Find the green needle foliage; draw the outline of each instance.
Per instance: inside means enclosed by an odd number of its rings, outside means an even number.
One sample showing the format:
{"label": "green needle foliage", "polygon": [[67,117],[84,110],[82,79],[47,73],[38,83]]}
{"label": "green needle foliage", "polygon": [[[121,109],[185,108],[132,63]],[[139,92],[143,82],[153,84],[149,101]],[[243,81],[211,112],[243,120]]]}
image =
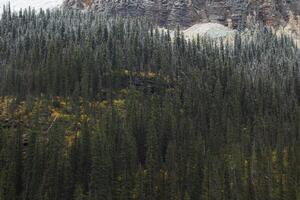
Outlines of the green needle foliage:
{"label": "green needle foliage", "polygon": [[285,36],[276,36],[266,27],[246,34],[238,33],[232,38],[214,41],[200,37],[187,41],[178,30],[173,36],[168,32],[162,32],[153,24],[145,19],[134,19],[110,18],[91,12],[65,11],[61,10],[43,11],[26,10],[17,14],[5,9],[0,22],[0,200],[111,200],[116,199],[161,200],[300,200],[300,66],[299,51],[291,39]]}

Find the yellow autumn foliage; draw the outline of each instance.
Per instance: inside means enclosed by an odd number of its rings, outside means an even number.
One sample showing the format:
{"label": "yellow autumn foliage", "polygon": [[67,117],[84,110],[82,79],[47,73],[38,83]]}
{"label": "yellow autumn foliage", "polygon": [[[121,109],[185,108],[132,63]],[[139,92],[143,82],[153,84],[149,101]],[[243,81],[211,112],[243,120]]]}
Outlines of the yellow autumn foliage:
{"label": "yellow autumn foliage", "polygon": [[56,118],[60,116],[60,112],[59,111],[55,109],[51,109],[50,113],[51,111],[51,117]]}
{"label": "yellow autumn foliage", "polygon": [[147,78],[153,78],[157,77],[157,74],[153,72],[141,72],[138,74],[142,77]]}
{"label": "yellow autumn foliage", "polygon": [[272,154],[272,161],[274,164],[277,160],[277,152],[273,151]]}
{"label": "yellow autumn foliage", "polygon": [[244,160],[244,167],[247,168],[248,166],[248,160]]}
{"label": "yellow autumn foliage", "polygon": [[132,75],[130,76],[134,76],[146,78],[154,78],[158,76],[158,74],[153,72],[147,72],[143,71],[139,72],[135,72],[127,70],[124,70],[120,72],[127,76]]}
{"label": "yellow autumn foliage", "polygon": [[105,99],[104,101],[100,102],[99,107],[102,109],[106,109],[108,107],[108,103]]}
{"label": "yellow autumn foliage", "polygon": [[90,120],[89,119],[88,115],[84,114],[81,114],[80,117],[80,121],[82,122]]}
{"label": "yellow autumn foliage", "polygon": [[67,105],[66,101],[60,101],[60,103],[61,107],[65,107]]}
{"label": "yellow autumn foliage", "polygon": [[132,199],[137,199],[137,194],[136,193],[132,193]]}
{"label": "yellow autumn foliage", "polygon": [[120,92],[121,95],[128,95],[128,89],[121,89]]}
{"label": "yellow autumn foliage", "polygon": [[76,131],[78,132],[70,133],[66,133],[65,137],[65,141],[68,147],[72,146],[74,144],[76,137],[77,139],[80,135],[80,131]]}
{"label": "yellow autumn foliage", "polygon": [[118,108],[122,108],[125,104],[125,100],[121,99],[115,99],[117,100],[113,100],[113,106]]}

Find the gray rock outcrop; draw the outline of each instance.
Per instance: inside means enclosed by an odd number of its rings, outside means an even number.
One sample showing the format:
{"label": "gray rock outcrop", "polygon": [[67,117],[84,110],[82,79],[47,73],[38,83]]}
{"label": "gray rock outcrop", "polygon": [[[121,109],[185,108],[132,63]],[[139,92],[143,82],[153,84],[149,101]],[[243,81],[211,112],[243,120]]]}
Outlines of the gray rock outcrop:
{"label": "gray rock outcrop", "polygon": [[217,22],[225,25],[232,24],[233,28],[246,22],[250,15],[255,20],[259,21],[265,24],[275,26],[285,24],[288,20],[289,12],[293,12],[296,15],[300,15],[300,0],[65,0],[64,6],[70,8],[95,10],[108,15],[133,16],[144,16],[152,20],[161,25],[172,27],[179,25],[183,27],[187,27],[193,24],[201,22]]}

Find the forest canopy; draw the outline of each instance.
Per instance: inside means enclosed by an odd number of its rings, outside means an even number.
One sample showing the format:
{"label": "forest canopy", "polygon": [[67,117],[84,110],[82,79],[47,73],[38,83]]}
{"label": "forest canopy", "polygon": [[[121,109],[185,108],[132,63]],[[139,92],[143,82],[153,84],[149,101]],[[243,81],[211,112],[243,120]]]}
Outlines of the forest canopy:
{"label": "forest canopy", "polygon": [[163,32],[156,26],[146,19],[124,18],[109,18],[93,12],[54,10],[41,11],[28,10],[12,13],[6,8],[0,20],[0,199],[7,200],[55,200],[142,199],[227,200],[236,199],[255,200],[300,199],[300,68],[299,51],[292,39],[286,36],[276,36],[267,27],[256,30],[247,36],[238,33],[231,40],[200,38],[188,41],[179,30],[172,38],[168,31]]}

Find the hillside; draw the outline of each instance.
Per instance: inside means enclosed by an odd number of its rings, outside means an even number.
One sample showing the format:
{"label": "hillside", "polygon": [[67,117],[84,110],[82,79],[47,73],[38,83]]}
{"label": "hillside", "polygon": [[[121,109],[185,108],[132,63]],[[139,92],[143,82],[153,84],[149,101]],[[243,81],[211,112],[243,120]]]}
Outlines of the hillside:
{"label": "hillside", "polygon": [[[184,1],[179,2],[173,1],[166,3],[158,1],[155,4],[158,8],[152,8],[153,5],[147,1],[129,1],[125,2],[105,1],[99,1],[93,0],[89,1],[79,0],[20,0],[5,0],[0,2],[0,16],[3,10],[3,6],[10,4],[12,10],[17,12],[21,9],[27,9],[30,7],[37,10],[41,9],[66,8],[72,8],[84,10],[95,10],[103,14],[110,15],[133,16],[145,16],[152,19],[153,22],[165,28],[168,27],[173,30],[178,23],[185,34],[187,38],[191,38],[196,37],[198,33],[201,36],[208,36],[212,38],[217,38],[232,35],[233,32],[228,29],[237,28],[243,22],[246,28],[252,28],[253,24],[259,23],[263,23],[279,30],[278,34],[283,33],[293,37],[300,46],[300,18],[299,14],[300,8],[300,4],[296,1],[288,1],[281,3],[270,1],[266,2],[262,1],[240,1],[238,2],[224,1],[209,2],[205,1],[193,1],[184,3]],[[192,8],[193,12],[197,12],[197,16],[189,11],[188,17],[184,8],[188,8]],[[180,14],[172,16],[175,12]],[[138,8],[143,8],[140,12]],[[156,14],[161,12],[165,14]],[[205,12],[200,15],[199,12]],[[173,12],[173,9],[178,10]],[[153,15],[156,18],[153,20]]]}
{"label": "hillside", "polygon": [[[230,43],[220,38],[216,39],[196,37],[188,40],[179,32],[162,31],[153,21],[141,18],[106,17],[96,12],[82,12],[72,9],[47,11],[12,13],[5,10],[0,21],[0,200],[9,200],[161,200],[297,200],[300,196],[300,56],[292,39],[284,35],[278,37],[267,27],[248,32],[246,36],[237,32]],[[226,33],[231,30],[219,24],[204,24],[191,27],[192,31],[199,28],[205,34],[215,34],[215,28]]]}
{"label": "hillside", "polygon": [[220,23],[227,26],[229,20],[235,28],[241,23],[247,22],[247,16],[253,16],[256,21],[272,26],[285,25],[288,19],[288,13],[291,12],[295,15],[300,15],[300,1],[288,1],[266,0],[185,0],[171,0],[167,1],[163,0],[131,0],[127,1],[113,0],[109,1],[105,0],[64,0],[64,7],[72,8],[94,10],[109,15],[134,16],[145,16],[161,26],[166,26],[173,27],[177,25],[184,27],[188,27],[196,23],[203,23],[207,22]]}
{"label": "hillside", "polygon": [[21,9],[27,9],[30,7],[33,9],[39,10],[40,9],[48,9],[57,8],[62,6],[63,0],[1,0],[0,3],[0,15],[3,11],[3,6],[7,6],[8,4],[10,5],[12,10],[17,12]]}

